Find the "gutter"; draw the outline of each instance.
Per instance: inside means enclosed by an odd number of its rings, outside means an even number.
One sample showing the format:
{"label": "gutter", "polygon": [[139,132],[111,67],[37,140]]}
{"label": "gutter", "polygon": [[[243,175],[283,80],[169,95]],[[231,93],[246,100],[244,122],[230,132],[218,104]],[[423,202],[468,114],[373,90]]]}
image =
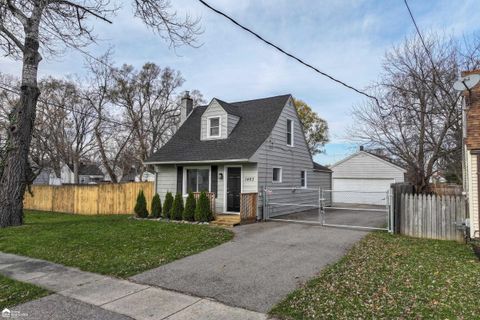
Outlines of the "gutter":
{"label": "gutter", "polygon": [[223,163],[244,162],[250,162],[249,159],[227,159],[225,160],[204,160],[184,161],[180,160],[176,161],[145,161],[144,164],[152,165],[167,164],[189,164],[210,163]]}

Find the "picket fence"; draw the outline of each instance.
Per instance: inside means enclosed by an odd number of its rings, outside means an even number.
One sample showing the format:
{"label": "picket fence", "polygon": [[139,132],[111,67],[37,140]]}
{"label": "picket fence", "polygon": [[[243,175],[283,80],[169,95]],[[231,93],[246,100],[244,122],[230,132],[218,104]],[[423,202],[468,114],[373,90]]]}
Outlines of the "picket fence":
{"label": "picket fence", "polygon": [[406,235],[421,238],[463,241],[463,232],[460,227],[467,215],[467,208],[465,196],[459,195],[454,196],[448,195],[437,195],[415,194],[402,193],[400,204],[400,233]]}
{"label": "picket fence", "polygon": [[24,209],[58,212],[87,215],[106,214],[132,214],[139,191],[143,189],[147,202],[147,208],[150,208],[152,199],[154,192],[154,182],[133,182],[131,183],[88,185],[69,185],[57,186],[35,185],[31,186],[31,190],[32,194],[26,191],[24,199]]}

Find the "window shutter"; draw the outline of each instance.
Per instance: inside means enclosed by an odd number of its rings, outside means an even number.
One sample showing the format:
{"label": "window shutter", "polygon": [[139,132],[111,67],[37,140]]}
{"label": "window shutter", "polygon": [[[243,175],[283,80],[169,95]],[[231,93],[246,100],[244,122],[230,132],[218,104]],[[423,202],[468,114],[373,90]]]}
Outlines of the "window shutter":
{"label": "window shutter", "polygon": [[183,167],[181,166],[177,166],[177,193],[183,194]]}
{"label": "window shutter", "polygon": [[218,196],[218,166],[211,166],[211,192],[215,193],[215,198],[219,197]]}

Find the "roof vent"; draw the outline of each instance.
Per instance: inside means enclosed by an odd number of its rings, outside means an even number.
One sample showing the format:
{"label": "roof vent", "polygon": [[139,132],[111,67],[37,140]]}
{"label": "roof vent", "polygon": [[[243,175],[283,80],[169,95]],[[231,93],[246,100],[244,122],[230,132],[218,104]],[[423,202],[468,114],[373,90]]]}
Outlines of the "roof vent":
{"label": "roof vent", "polygon": [[359,151],[364,151],[364,146],[362,145],[359,146]]}

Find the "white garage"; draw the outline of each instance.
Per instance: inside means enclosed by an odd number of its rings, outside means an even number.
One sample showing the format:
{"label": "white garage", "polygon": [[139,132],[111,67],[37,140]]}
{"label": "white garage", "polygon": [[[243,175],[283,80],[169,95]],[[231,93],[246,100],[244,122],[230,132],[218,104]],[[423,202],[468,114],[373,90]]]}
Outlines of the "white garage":
{"label": "white garage", "polygon": [[385,204],[386,193],[391,183],[400,182],[404,182],[406,170],[399,166],[381,157],[365,151],[361,148],[358,152],[334,164],[329,168],[333,171],[332,178],[332,199],[335,205],[342,204],[354,204],[381,205]]}

